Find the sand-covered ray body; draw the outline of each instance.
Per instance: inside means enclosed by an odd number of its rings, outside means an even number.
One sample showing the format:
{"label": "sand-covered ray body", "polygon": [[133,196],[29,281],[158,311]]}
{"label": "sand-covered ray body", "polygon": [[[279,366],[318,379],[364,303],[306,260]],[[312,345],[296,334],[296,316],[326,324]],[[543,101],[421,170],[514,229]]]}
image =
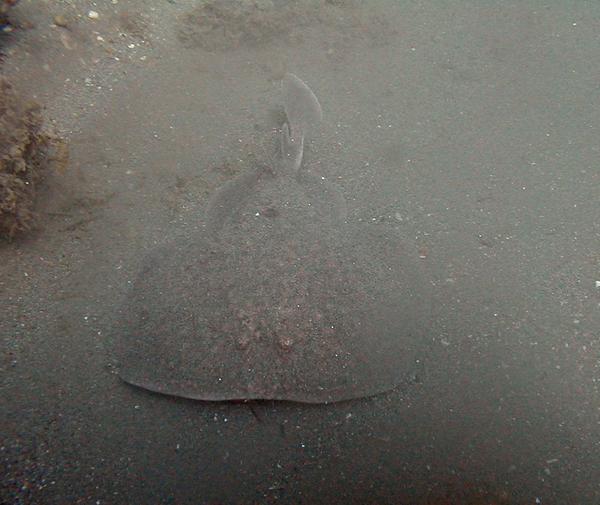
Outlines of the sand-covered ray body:
{"label": "sand-covered ray body", "polygon": [[344,198],[335,186],[305,172],[301,166],[304,149],[321,115],[319,103],[306,84],[290,74],[282,81],[287,122],[282,129],[281,161],[277,166],[257,168],[229,182],[212,197],[206,212],[206,225],[201,236],[174,241],[151,254],[135,282],[124,313],[117,350],[121,378],[128,382],[161,393],[204,400],[273,399],[312,402],[331,402],[375,394],[392,388],[402,382],[414,364],[415,350],[424,338],[428,311],[426,284],[420,274],[414,251],[405,247],[391,228],[347,224]]}

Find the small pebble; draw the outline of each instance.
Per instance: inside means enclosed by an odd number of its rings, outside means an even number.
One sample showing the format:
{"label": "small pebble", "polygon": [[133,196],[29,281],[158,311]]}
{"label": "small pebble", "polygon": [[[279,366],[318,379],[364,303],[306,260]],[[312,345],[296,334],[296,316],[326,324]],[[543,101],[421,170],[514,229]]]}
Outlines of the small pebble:
{"label": "small pebble", "polygon": [[99,13],[93,10],[90,10],[88,13],[88,17],[91,19],[98,19],[99,17]]}
{"label": "small pebble", "polygon": [[57,26],[65,28],[67,27],[68,23],[67,19],[64,16],[60,15],[56,15],[53,20],[54,24]]}

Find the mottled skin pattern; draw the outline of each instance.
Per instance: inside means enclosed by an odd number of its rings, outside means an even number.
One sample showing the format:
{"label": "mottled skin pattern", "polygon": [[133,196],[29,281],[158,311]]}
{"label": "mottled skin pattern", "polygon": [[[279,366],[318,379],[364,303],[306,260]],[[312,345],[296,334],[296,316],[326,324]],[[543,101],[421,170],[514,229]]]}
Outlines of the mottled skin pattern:
{"label": "mottled skin pattern", "polygon": [[[377,393],[401,383],[412,365],[415,343],[419,340],[426,317],[423,293],[425,286],[418,273],[415,257],[389,230],[335,223],[320,219],[300,187],[291,186],[283,198],[280,185],[290,183],[284,179],[273,178],[257,185],[251,199],[232,217],[219,233],[219,242],[200,240],[177,241],[154,253],[134,286],[125,325],[127,333],[121,355],[121,375],[128,381],[156,391],[208,400],[267,398],[314,402],[328,402]],[[264,215],[259,211],[266,208],[271,209]]]}

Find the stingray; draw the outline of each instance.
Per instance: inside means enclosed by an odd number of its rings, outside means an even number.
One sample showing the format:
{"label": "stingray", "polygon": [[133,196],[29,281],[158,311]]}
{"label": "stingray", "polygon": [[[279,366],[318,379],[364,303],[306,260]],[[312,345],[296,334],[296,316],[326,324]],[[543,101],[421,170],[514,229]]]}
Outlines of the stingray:
{"label": "stingray", "polygon": [[120,377],[128,383],[159,393],[207,401],[266,399],[318,403],[339,401],[378,394],[404,383],[414,365],[416,353],[426,337],[429,299],[415,250],[402,242],[394,228],[348,222],[345,199],[337,186],[311,173],[303,164],[305,152],[322,119],[322,108],[312,90],[294,74],[286,74],[281,83],[286,121],[281,128],[278,161],[257,166],[223,185],[209,200],[200,230],[176,238],[149,254],[127,297],[118,331],[116,350]]}

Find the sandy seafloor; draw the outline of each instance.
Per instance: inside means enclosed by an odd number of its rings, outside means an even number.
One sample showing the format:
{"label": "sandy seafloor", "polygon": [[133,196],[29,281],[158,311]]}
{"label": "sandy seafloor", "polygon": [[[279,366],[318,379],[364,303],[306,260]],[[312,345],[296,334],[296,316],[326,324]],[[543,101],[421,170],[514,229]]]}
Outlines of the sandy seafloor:
{"label": "sandy seafloor", "polygon": [[[0,246],[1,426],[2,503],[102,503],[422,503],[449,494],[493,492],[497,503],[600,504],[600,5],[596,2],[489,1],[333,2],[297,21],[289,17],[260,44],[205,49],[183,17],[195,4],[188,0],[50,1],[22,0],[13,15],[31,25],[4,38],[2,71],[24,95],[36,97],[70,145],[71,163],[65,174],[52,174],[39,202],[40,226],[34,234]],[[323,128],[311,147],[310,169],[338,182],[348,203],[350,220],[395,228],[418,248],[434,297],[430,336],[422,343],[419,379],[375,398],[322,406],[267,402],[252,405],[187,401],[152,394],[124,385],[114,371],[110,351],[120,304],[144,254],[178,230],[193,230],[208,195],[257,156],[255,145],[271,131],[281,106],[278,79],[286,69],[302,77],[318,95],[324,110]],[[67,29],[51,24],[57,13],[68,19]],[[177,37],[185,28],[195,42]]]}

